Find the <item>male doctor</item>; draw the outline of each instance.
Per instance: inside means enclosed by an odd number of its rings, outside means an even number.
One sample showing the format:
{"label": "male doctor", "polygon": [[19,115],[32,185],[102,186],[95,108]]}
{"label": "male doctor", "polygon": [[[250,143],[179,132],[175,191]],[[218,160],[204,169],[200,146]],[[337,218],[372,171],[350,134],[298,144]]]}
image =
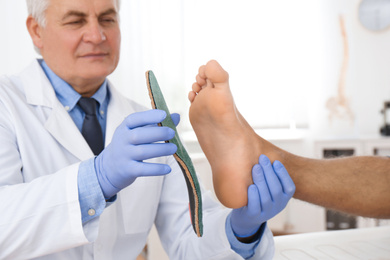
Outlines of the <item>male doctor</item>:
{"label": "male doctor", "polygon": [[[180,169],[172,155],[176,150],[175,144],[160,142],[172,139],[175,132],[169,128],[156,126],[166,117],[165,111],[149,110],[121,96],[105,78],[116,69],[119,60],[120,34],[118,20],[119,0],[27,0],[29,15],[26,23],[33,43],[42,56],[18,75],[0,78],[0,259],[135,259],[144,246],[153,223],[157,227],[163,246],[171,259],[270,259],[274,253],[272,235],[265,222],[283,209],[294,191],[295,187],[283,166],[274,166],[263,156],[261,162],[252,169],[254,184],[249,187],[248,206],[235,210],[224,209],[204,191],[203,200],[204,235],[199,239],[193,232],[188,211],[188,197],[185,182]],[[173,119],[178,124],[179,116],[174,114]]]}

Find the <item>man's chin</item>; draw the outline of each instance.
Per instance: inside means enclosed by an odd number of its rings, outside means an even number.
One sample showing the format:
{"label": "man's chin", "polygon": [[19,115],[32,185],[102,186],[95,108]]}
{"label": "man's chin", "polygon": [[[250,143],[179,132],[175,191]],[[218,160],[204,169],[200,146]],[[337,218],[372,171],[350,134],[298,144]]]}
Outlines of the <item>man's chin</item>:
{"label": "man's chin", "polygon": [[91,65],[81,68],[80,68],[79,72],[80,76],[90,79],[97,79],[104,78],[104,79],[114,71],[116,67],[110,66],[96,66],[96,64],[91,64]]}

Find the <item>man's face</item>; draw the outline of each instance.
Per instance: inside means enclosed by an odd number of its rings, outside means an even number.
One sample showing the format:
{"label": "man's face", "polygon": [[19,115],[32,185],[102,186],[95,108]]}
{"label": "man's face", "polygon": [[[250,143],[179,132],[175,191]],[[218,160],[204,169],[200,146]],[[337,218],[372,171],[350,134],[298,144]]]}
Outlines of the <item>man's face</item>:
{"label": "man's face", "polygon": [[88,92],[94,92],[103,82],[106,77],[114,71],[119,61],[120,49],[120,33],[118,17],[118,8],[115,0],[50,0],[50,4],[46,12],[46,26],[41,29],[41,46],[38,46],[44,59],[50,68],[60,77],[70,84],[81,94]]}

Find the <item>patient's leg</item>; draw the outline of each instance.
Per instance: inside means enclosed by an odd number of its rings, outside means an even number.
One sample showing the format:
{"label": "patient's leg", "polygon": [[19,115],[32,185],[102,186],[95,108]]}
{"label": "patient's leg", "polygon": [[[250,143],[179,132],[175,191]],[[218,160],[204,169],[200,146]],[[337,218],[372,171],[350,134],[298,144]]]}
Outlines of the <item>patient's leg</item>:
{"label": "patient's leg", "polygon": [[238,208],[247,205],[247,192],[248,186],[252,183],[251,172],[252,167],[257,163],[260,152],[261,145],[260,138],[249,125],[236,108],[229,86],[229,78],[228,74],[217,62],[212,60],[204,66],[200,67],[199,72],[193,85],[193,90],[189,94],[189,98],[191,105],[189,114],[190,120],[202,149],[206,156],[211,166],[213,174],[213,183],[216,194],[221,203],[227,207],[234,208]]}

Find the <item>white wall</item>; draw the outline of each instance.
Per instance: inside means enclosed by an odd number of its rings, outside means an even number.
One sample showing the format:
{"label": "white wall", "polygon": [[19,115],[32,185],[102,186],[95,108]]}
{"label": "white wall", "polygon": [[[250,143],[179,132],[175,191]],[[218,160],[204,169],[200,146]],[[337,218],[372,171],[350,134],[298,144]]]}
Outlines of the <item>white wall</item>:
{"label": "white wall", "polygon": [[[321,86],[307,97],[311,99],[310,116],[310,131],[315,136],[344,136],[375,135],[379,133],[379,128],[383,124],[380,112],[383,106],[383,102],[390,99],[390,29],[378,32],[373,32],[366,29],[361,25],[358,19],[358,10],[359,0],[339,1],[335,0],[322,1],[324,11],[322,15],[323,23],[322,33],[323,51],[323,74]],[[343,45],[339,23],[339,15],[344,16],[349,48],[349,60],[345,83],[347,96],[350,102],[355,118],[353,123],[349,124],[348,120],[334,120],[332,124],[328,121],[328,111],[325,107],[325,103],[328,98],[337,94],[337,88],[340,75],[343,53]]]}
{"label": "white wall", "polygon": [[37,56],[33,49],[33,45],[26,28],[25,23],[27,16],[27,8],[24,0],[14,0],[12,1],[0,1],[0,44],[0,75],[16,73],[29,64],[33,58]]}

